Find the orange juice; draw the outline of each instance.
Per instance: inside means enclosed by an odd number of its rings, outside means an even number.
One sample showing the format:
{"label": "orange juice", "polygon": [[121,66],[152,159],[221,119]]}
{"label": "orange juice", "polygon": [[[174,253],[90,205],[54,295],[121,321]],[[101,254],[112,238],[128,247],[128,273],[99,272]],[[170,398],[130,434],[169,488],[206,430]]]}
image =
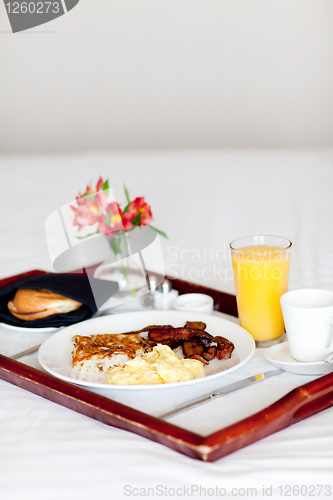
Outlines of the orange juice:
{"label": "orange juice", "polygon": [[289,271],[290,254],[282,247],[267,245],[252,245],[232,250],[232,256],[238,311],[241,326],[251,333],[255,341],[260,342],[272,341],[282,336],[284,332],[284,325],[280,301],[280,296],[287,292]]}

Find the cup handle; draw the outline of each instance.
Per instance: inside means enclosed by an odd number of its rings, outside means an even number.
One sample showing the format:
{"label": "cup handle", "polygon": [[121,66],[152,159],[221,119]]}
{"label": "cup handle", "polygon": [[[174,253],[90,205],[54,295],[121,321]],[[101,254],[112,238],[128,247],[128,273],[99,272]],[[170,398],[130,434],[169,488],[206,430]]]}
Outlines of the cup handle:
{"label": "cup handle", "polygon": [[[332,353],[333,353],[333,333],[331,343],[327,347],[323,349],[322,354],[323,356],[327,356]],[[324,324],[325,329],[330,329],[333,325],[333,317],[328,317],[325,321],[325,326]]]}

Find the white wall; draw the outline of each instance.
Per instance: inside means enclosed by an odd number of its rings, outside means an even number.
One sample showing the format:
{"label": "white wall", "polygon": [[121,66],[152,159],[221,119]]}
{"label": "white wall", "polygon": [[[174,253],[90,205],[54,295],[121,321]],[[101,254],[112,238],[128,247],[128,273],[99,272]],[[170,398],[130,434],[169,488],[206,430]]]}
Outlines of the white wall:
{"label": "white wall", "polygon": [[201,147],[312,147],[333,145],[333,0],[82,0],[68,14],[38,28],[15,34],[11,33],[3,2],[0,6],[0,153],[83,151],[93,149]]}

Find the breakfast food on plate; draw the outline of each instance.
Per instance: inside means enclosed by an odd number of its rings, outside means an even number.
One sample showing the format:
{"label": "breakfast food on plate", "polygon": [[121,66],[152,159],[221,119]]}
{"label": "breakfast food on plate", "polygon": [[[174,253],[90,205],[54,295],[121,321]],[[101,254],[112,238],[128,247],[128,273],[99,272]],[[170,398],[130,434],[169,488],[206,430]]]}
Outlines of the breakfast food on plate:
{"label": "breakfast food on plate", "polygon": [[18,289],[14,297],[7,305],[10,312],[13,316],[26,321],[31,321],[47,317],[52,315],[61,313],[64,314],[78,309],[82,304],[77,301],[45,289],[36,290],[30,289]]}
{"label": "breakfast food on plate", "polygon": [[213,336],[205,331],[206,325],[200,322],[187,322],[185,326],[176,328],[170,325],[150,325],[140,330],[118,334],[101,334],[86,336],[73,336],[74,347],[72,354],[72,375],[79,380],[102,383],[127,385],[140,384],[156,384],[182,381],[204,376],[203,367],[215,357],[219,360],[230,358],[234,347],[233,343],[221,336]]}
{"label": "breakfast food on plate", "polygon": [[183,359],[177,356],[171,348],[166,345],[158,344],[149,352],[142,356],[138,356],[128,361],[121,367],[116,367],[107,371],[106,378],[107,383],[111,384],[126,385],[157,384],[172,383],[190,380],[204,376],[203,365],[201,362],[195,359]]}
{"label": "breakfast food on plate", "polygon": [[89,336],[78,336],[73,337],[74,347],[72,354],[72,374],[80,380],[95,382],[105,383],[105,375],[108,369],[117,366],[123,366],[127,361],[145,353],[150,347],[146,340],[138,334],[98,334]]}

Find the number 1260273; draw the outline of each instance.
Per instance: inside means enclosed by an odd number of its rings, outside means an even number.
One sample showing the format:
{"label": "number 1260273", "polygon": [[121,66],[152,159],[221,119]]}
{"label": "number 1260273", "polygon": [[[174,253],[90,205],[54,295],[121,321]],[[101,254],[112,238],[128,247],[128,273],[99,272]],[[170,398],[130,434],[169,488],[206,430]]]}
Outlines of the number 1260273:
{"label": "number 1260273", "polygon": [[12,1],[14,2],[9,2],[5,3],[8,14],[24,14],[28,13],[33,14],[46,14],[51,13],[56,14],[60,13],[61,7],[61,3],[58,1],[36,1],[22,2]]}

